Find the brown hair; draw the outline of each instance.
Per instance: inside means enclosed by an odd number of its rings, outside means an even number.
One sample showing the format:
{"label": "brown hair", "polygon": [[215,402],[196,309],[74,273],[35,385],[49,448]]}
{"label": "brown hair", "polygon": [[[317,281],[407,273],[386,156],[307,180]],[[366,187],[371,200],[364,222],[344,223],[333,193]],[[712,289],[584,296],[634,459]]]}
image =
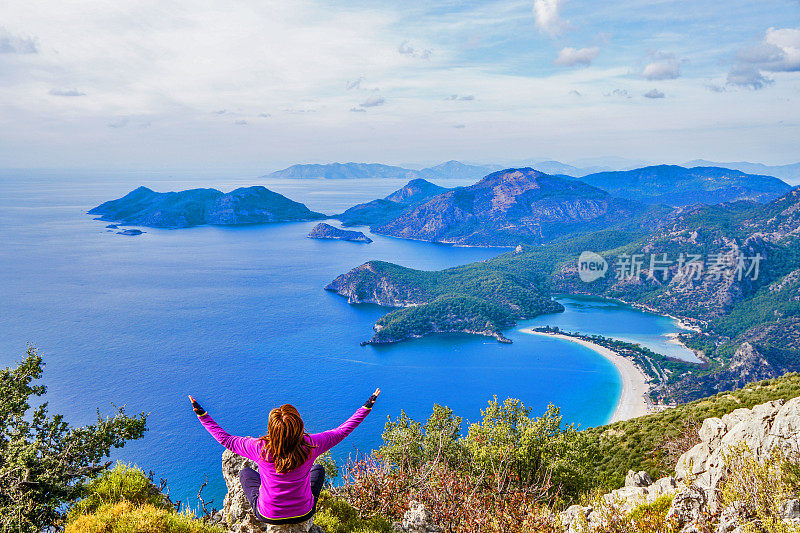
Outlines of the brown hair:
{"label": "brown hair", "polygon": [[268,422],[268,434],[259,439],[265,443],[262,449],[262,456],[267,461],[270,455],[274,462],[276,471],[280,473],[290,472],[305,462],[308,458],[311,448],[316,447],[307,442],[305,438],[308,434],[304,431],[304,424],[296,408],[289,404],[285,404],[280,407],[271,410]]}

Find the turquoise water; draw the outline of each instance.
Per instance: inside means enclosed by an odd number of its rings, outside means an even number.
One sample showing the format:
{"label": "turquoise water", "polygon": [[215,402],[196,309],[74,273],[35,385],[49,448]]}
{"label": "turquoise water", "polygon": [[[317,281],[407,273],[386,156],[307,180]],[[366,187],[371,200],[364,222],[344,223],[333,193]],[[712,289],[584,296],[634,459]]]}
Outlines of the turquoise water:
{"label": "turquoise water", "polygon": [[[228,228],[203,227],[180,230],[149,229],[140,237],[116,236],[84,211],[143,184],[159,191],[211,185],[226,190],[260,180],[129,175],[106,176],[24,175],[0,175],[0,267],[4,294],[0,302],[0,365],[7,366],[22,356],[29,341],[39,347],[45,358],[49,407],[77,423],[93,422],[96,407],[109,413],[111,403],[126,404],[129,412],[149,411],[147,436],[115,453],[114,458],[134,462],[168,480],[174,499],[192,499],[206,474],[210,477],[206,493],[220,506],[225,487],[218,467],[221,448],[200,428],[185,396],[192,393],[232,434],[259,435],[265,431],[266,416],[270,408],[290,401],[299,408],[311,432],[339,425],[378,385],[384,391],[372,415],[336,450],[337,457],[377,447],[387,415],[397,416],[402,408],[413,418],[426,418],[434,402],[445,404],[473,422],[492,395],[518,397],[540,414],[550,402],[560,406],[566,420],[588,427],[604,423],[613,410],[621,385],[614,366],[588,349],[572,343],[509,331],[513,345],[502,345],[490,339],[452,335],[431,337],[384,347],[359,347],[359,342],[370,337],[372,323],[387,310],[374,306],[353,306],[322,288],[335,276],[370,259],[382,259],[421,269],[436,269],[494,257],[501,250],[451,247],[375,236],[373,245],[305,239],[313,222]],[[382,196],[403,184],[390,181],[374,183],[297,180],[267,184],[272,188],[325,213],[336,213],[355,203]],[[658,318],[626,308],[614,317],[614,330],[658,338],[663,333],[643,327]],[[586,310],[585,320],[600,325],[609,311],[599,307]]]}

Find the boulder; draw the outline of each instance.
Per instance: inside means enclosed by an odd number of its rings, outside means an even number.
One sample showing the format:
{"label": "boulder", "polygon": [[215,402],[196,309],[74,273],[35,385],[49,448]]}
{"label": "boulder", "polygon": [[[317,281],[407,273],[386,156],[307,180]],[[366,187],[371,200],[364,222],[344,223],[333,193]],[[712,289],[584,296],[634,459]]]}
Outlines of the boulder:
{"label": "boulder", "polygon": [[625,481],[625,487],[647,487],[653,483],[652,479],[647,472],[643,471],[637,472],[630,470],[627,475]]}
{"label": "boulder", "polygon": [[438,533],[440,530],[431,523],[432,519],[430,513],[426,508],[424,504],[417,501],[413,500],[409,502],[409,508],[404,514],[402,521],[394,526],[395,531],[401,531],[405,533]]}
{"label": "boulder", "polygon": [[688,533],[688,529],[700,523],[704,520],[704,513],[706,506],[707,500],[705,491],[697,487],[687,487],[675,495],[670,508],[666,516],[667,521],[675,519],[682,532]]}

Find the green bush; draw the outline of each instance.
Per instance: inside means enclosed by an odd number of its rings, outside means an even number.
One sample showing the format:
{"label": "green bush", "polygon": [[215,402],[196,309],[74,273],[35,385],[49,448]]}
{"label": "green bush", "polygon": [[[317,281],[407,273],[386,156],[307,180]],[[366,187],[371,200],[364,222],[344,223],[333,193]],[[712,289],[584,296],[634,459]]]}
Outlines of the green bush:
{"label": "green bush", "polygon": [[73,506],[69,513],[69,521],[73,520],[80,515],[92,513],[102,506],[126,501],[136,505],[150,505],[158,509],[172,509],[171,505],[166,501],[163,495],[142,470],[119,462],[114,469],[106,471],[98,477],[84,485],[85,496]]}
{"label": "green bush", "polygon": [[137,505],[129,501],[121,501],[103,505],[90,514],[85,514],[78,516],[66,526],[65,533],[224,533],[221,528],[209,525],[195,519],[190,512],[178,513],[173,510],[165,509],[148,504]]}
{"label": "green bush", "polygon": [[313,521],[328,533],[387,533],[392,531],[392,523],[385,518],[378,516],[362,518],[356,509],[345,501],[334,498],[328,491],[324,491],[321,495],[317,505],[317,511]]}

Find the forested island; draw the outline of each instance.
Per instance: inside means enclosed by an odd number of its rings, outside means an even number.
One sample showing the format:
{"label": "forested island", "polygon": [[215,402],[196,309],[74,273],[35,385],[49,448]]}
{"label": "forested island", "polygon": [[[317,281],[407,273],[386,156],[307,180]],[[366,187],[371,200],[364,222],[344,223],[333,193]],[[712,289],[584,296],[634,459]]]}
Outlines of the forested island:
{"label": "forested island", "polygon": [[158,193],[146,187],[139,187],[121,198],[106,202],[88,211],[91,215],[100,215],[100,220],[116,222],[122,224],[177,229],[207,224],[220,225],[236,225],[325,219],[325,215],[311,211],[303,204],[291,200],[262,186],[237,188],[227,194],[215,189],[194,189],[177,192]]}

